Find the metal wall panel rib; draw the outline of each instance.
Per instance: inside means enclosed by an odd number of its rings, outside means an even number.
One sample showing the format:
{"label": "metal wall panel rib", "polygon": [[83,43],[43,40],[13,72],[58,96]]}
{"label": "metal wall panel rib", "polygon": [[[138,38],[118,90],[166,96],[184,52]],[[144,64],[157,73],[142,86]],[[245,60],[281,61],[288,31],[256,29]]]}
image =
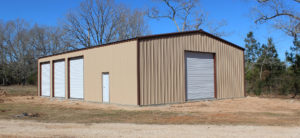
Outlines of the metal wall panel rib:
{"label": "metal wall panel rib", "polygon": [[140,42],[140,97],[141,105],[173,103],[184,102],[186,98],[185,72],[184,50],[192,51],[216,53],[216,55],[217,97],[218,99],[240,97],[244,97],[243,58],[243,51],[237,48],[231,46],[225,43],[202,34],[193,34],[191,35],[187,35],[157,38],[141,40]]}

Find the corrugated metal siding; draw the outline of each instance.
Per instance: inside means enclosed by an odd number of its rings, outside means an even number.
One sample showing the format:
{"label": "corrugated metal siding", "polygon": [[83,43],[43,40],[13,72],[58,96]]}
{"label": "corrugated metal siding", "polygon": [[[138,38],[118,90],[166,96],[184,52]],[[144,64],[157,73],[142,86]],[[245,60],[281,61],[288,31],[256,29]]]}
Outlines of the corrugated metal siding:
{"label": "corrugated metal siding", "polygon": [[185,100],[185,71],[184,50],[192,51],[216,53],[217,98],[220,99],[224,98],[243,97],[244,95],[243,51],[227,44],[202,34],[193,34],[189,35],[183,35],[179,36],[165,37],[142,40],[140,42],[140,105],[158,104],[184,102]]}

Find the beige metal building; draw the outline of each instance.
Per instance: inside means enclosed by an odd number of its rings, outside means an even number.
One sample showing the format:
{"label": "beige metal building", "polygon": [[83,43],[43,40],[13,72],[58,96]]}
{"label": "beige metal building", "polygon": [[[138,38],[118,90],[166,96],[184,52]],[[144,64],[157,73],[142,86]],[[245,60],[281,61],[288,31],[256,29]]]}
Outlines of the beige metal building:
{"label": "beige metal building", "polygon": [[38,95],[43,96],[71,99],[81,99],[87,101],[133,105],[150,105],[155,104],[178,103],[188,101],[204,99],[218,99],[244,97],[245,93],[244,78],[244,49],[234,44],[201,30],[146,36],[120,41],[98,46],[76,50],[44,57],[38,58]]}

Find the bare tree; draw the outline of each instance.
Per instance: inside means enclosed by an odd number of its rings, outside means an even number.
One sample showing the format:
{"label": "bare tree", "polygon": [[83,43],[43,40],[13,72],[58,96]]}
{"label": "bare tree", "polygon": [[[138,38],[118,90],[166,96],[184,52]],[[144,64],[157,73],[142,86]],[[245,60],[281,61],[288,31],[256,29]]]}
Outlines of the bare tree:
{"label": "bare tree", "polygon": [[[259,23],[262,24],[267,22],[271,22],[275,28],[279,29],[283,31],[290,36],[294,37],[298,35],[299,37],[300,29],[300,15],[299,10],[295,9],[292,5],[289,5],[285,2],[289,0],[282,1],[284,0],[258,0],[256,1],[260,4],[258,6],[254,8],[255,14],[256,14],[256,18],[255,23]],[[294,5],[299,6],[300,6],[300,1],[298,0],[290,0]]]}
{"label": "bare tree", "polygon": [[134,10],[132,11],[126,8],[123,8],[124,11],[121,12],[121,15],[119,19],[120,21],[118,22],[120,22],[117,29],[118,40],[122,40],[132,38],[138,36],[144,35],[145,34],[149,34],[149,32],[147,24],[144,19],[145,13],[141,11],[137,10]]}
{"label": "bare tree", "polygon": [[69,36],[68,36],[66,32],[63,28],[59,27],[49,27],[45,26],[43,27],[37,25],[37,24],[32,28],[31,28],[28,35],[31,36],[30,41],[30,45],[34,50],[35,52],[33,53],[35,58],[47,55],[55,54],[70,50],[76,48],[76,44],[73,39]]}
{"label": "bare tree", "polygon": [[67,15],[67,23],[62,26],[49,27],[49,26],[32,25],[24,20],[20,19],[4,22],[0,21],[0,78],[2,85],[17,84],[33,84],[37,80],[29,81],[35,79],[37,74],[36,61],[38,57],[59,53],[78,48],[79,44],[85,47],[89,47],[93,45],[97,45],[118,40],[120,40],[142,35],[147,31],[146,24],[144,21],[144,12],[137,10],[130,10],[123,6],[117,5],[110,0],[87,0],[80,4],[80,9]]}
{"label": "bare tree", "polygon": [[152,0],[154,1],[158,1],[162,3],[164,7],[161,6],[152,8],[147,10],[148,17],[155,19],[161,19],[163,18],[168,19],[172,21],[176,27],[178,32],[183,31],[194,30],[198,30],[201,28],[205,28],[209,30],[212,33],[219,36],[225,35],[225,33],[224,32],[220,32],[220,28],[226,25],[226,24],[225,20],[217,24],[207,21],[207,14],[199,8],[199,1],[197,0]]}
{"label": "bare tree", "polygon": [[165,9],[160,9],[157,7],[152,7],[154,8],[148,10],[147,12],[149,17],[157,19],[162,18],[166,18],[171,20],[175,25],[177,29],[177,31],[183,31],[193,29],[199,29],[199,28],[203,23],[205,19],[205,14],[202,12],[198,12],[198,15],[195,10],[198,0],[155,0],[161,2],[166,6],[167,12],[162,11]]}
{"label": "bare tree", "polygon": [[0,22],[0,49],[1,47],[0,56],[0,78],[2,82],[2,85],[15,84],[24,84],[28,83],[28,79],[37,77],[31,77],[37,74],[36,65],[36,61],[38,57],[52,54],[59,53],[69,50],[73,44],[73,43],[66,34],[64,30],[59,27],[46,27],[48,26],[41,27],[37,25],[32,26],[27,22],[20,19],[6,22]]}
{"label": "bare tree", "polygon": [[6,57],[6,48],[4,42],[4,31],[5,29],[4,24],[1,20],[0,22],[0,50],[1,48],[0,53],[0,76],[2,83],[2,85],[6,85],[7,79],[8,79],[6,73],[6,62],[7,64]]}
{"label": "bare tree", "polygon": [[[142,12],[132,12],[125,7],[117,4],[112,0],[86,0],[82,2],[78,10],[71,12],[67,15],[67,21],[65,25],[65,29],[76,39],[79,44],[85,47],[90,47],[95,45],[99,45],[130,37],[134,37],[138,35],[142,35],[146,29],[144,24],[145,24]],[[135,22],[135,26],[127,26],[127,22],[128,23],[134,20],[139,22]],[[128,35],[129,33],[128,31],[136,33]],[[123,24],[125,26],[125,30],[124,28]]]}
{"label": "bare tree", "polygon": [[30,73],[30,69],[28,66],[27,61],[31,60],[30,53],[31,49],[32,50],[30,46],[28,46],[29,40],[30,37],[27,35],[29,30],[29,24],[23,20],[19,19],[15,21],[11,21],[7,22],[4,34],[5,40],[7,57],[9,62],[8,67],[11,72],[10,76],[14,76],[14,81],[19,84],[25,84],[25,79]]}

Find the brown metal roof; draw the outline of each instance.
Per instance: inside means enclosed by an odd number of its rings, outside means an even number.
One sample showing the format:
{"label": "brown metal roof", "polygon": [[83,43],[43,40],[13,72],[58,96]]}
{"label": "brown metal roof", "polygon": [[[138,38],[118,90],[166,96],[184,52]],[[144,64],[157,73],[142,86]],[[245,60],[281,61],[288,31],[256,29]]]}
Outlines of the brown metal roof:
{"label": "brown metal roof", "polygon": [[141,36],[124,40],[117,41],[100,45],[94,46],[91,47],[78,49],[64,52],[56,54],[41,57],[38,59],[49,57],[63,54],[68,53],[84,50],[95,48],[106,46],[108,46],[112,44],[115,44],[124,42],[134,40],[139,40],[152,39],[164,37],[168,37],[182,35],[194,34],[201,33],[218,40],[230,45],[237,48],[241,50],[245,50],[245,49],[239,46],[221,38],[200,29],[201,30],[188,31],[180,32],[168,33],[152,35]]}

